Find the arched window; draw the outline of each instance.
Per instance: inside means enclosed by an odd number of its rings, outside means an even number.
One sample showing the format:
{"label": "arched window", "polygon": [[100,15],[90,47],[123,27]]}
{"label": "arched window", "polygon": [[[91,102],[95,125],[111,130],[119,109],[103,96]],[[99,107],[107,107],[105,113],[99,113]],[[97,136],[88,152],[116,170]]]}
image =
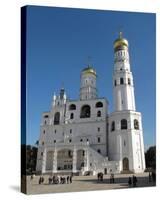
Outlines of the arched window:
{"label": "arched window", "polygon": [[128,158],[124,157],[126,158],[123,158],[123,171],[128,171],[129,169],[129,162]]}
{"label": "arched window", "polygon": [[137,119],[134,119],[134,129],[139,130],[139,123]]}
{"label": "arched window", "polygon": [[131,85],[131,82],[129,77],[128,80],[128,85]]}
{"label": "arched window", "polygon": [[97,102],[95,107],[98,108],[99,107],[103,107],[103,103],[101,102]]}
{"label": "arched window", "polygon": [[59,124],[60,120],[60,113],[58,112],[56,112],[54,116],[54,125],[55,125]]}
{"label": "arched window", "polygon": [[111,131],[115,131],[115,123],[114,120],[111,124]]}
{"label": "arched window", "polygon": [[69,107],[69,110],[76,110],[76,105],[75,104],[71,104]]}
{"label": "arched window", "polygon": [[127,120],[126,119],[122,119],[121,122],[121,129],[127,129]]}
{"label": "arched window", "polygon": [[70,119],[73,119],[74,117],[74,113],[71,113],[70,115]]}
{"label": "arched window", "polygon": [[80,117],[83,118],[89,118],[91,114],[91,110],[89,105],[84,105],[83,107],[82,105]]}
{"label": "arched window", "polygon": [[117,85],[116,81],[115,79],[114,83],[115,87]]}
{"label": "arched window", "polygon": [[48,115],[44,115],[44,118],[48,118],[49,116]]}
{"label": "arched window", "polygon": [[101,138],[99,136],[97,139],[98,144],[99,143],[101,142]]}
{"label": "arched window", "polygon": [[98,111],[97,113],[97,117],[101,117],[101,111]]}
{"label": "arched window", "polygon": [[124,82],[123,78],[120,78],[120,84],[124,84]]}

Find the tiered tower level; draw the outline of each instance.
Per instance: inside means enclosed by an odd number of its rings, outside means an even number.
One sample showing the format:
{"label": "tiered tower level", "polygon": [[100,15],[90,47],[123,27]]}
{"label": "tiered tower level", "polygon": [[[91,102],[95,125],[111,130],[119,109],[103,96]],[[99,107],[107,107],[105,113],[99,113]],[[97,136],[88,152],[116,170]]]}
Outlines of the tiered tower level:
{"label": "tiered tower level", "polygon": [[113,84],[113,90],[114,108],[114,112],[110,114],[109,121],[110,126],[109,127],[109,158],[112,160],[121,160],[121,171],[129,170],[135,172],[143,172],[145,168],[144,152],[143,135],[141,113],[136,112],[135,99],[134,90],[134,86],[132,73],[130,68],[129,49],[129,44],[127,40],[122,37],[122,33],[120,31],[119,38],[115,40],[114,45],[114,61]]}

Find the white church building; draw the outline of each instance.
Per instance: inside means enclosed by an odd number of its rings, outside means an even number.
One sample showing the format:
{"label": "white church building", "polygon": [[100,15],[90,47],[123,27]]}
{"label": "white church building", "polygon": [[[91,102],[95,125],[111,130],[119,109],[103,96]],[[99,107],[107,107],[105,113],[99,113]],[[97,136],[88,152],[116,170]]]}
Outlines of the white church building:
{"label": "white church building", "polygon": [[76,174],[85,175],[86,173],[97,174],[98,172],[102,172],[106,174],[111,173],[142,173],[145,169],[144,148],[142,122],[141,117],[141,113],[136,111],[133,76],[130,68],[129,53],[128,47],[129,47],[128,41],[122,37],[121,31],[118,39],[114,41],[114,58],[113,81],[114,109],[112,113],[108,113],[108,103],[107,99],[99,97],[97,93],[96,82],[97,75],[95,69],[89,66],[82,70],[81,75],[80,94],[78,100],[72,100],[67,98],[64,88],[61,89],[59,95],[54,95],[52,103],[51,110],[42,114],[42,119],[40,127],[40,133],[38,149],[37,162],[36,171],[40,173],[66,173],[71,172]]}

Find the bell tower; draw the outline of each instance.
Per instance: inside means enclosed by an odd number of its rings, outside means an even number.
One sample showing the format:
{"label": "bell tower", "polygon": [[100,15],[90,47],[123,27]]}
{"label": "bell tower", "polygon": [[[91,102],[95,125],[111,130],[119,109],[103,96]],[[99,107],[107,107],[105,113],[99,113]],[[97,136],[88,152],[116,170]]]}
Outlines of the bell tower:
{"label": "bell tower", "polygon": [[96,72],[89,64],[88,67],[84,68],[81,73],[81,79],[80,96],[80,100],[86,100],[98,98],[97,97],[96,80],[97,77]]}
{"label": "bell tower", "polygon": [[130,70],[129,52],[128,48],[129,46],[128,41],[124,38],[122,36],[122,32],[119,33],[119,38],[115,40],[114,45],[114,72],[113,77],[114,97],[114,110],[116,111],[127,110],[131,110],[135,111],[135,105],[134,88],[132,72]]}
{"label": "bell tower", "polygon": [[123,172],[130,171],[134,173],[143,172],[145,169],[144,148],[143,137],[143,131],[142,124],[141,113],[136,111],[133,78],[132,73],[130,68],[129,49],[129,44],[127,40],[122,36],[122,32],[120,32],[118,38],[114,42],[114,60],[113,83],[113,91],[114,107],[114,111],[110,114],[109,119],[109,160],[115,160],[120,162],[120,168],[119,170]]}

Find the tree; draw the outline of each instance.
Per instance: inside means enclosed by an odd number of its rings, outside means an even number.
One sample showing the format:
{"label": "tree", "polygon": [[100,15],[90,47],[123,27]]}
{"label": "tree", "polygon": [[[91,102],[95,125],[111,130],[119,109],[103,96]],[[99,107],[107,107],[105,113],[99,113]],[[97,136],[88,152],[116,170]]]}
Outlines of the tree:
{"label": "tree", "polygon": [[156,168],[156,146],[153,146],[149,147],[149,148],[146,152],[145,154],[146,168],[152,168],[154,171]]}

